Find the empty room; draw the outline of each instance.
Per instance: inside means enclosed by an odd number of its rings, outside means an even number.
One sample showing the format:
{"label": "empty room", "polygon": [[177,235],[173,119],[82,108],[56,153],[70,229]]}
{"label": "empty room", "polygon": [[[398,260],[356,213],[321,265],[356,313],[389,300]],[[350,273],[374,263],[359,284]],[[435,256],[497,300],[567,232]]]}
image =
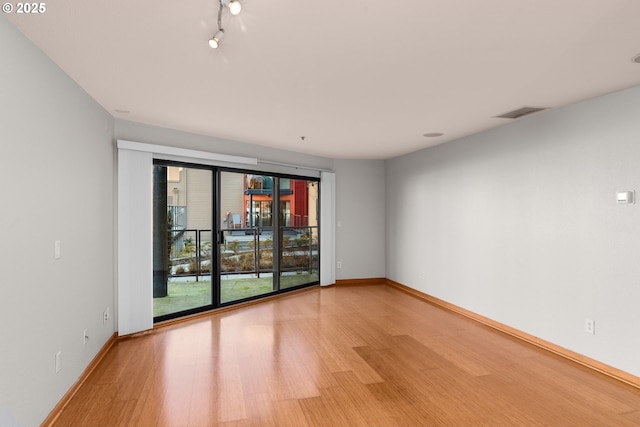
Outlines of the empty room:
{"label": "empty room", "polygon": [[31,3],[3,1],[0,22],[0,178],[3,185],[0,214],[0,426],[584,426],[640,426],[640,161],[640,2],[636,0],[307,0],[53,0]]}

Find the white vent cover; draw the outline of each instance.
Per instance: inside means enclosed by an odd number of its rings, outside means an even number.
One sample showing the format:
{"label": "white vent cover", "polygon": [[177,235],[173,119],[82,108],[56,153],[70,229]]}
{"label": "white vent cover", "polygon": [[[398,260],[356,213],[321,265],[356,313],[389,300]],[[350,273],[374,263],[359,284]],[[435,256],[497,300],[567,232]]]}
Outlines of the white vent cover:
{"label": "white vent cover", "polygon": [[531,114],[541,111],[545,110],[548,108],[532,107],[523,107],[497,116],[495,117],[502,118],[515,119]]}

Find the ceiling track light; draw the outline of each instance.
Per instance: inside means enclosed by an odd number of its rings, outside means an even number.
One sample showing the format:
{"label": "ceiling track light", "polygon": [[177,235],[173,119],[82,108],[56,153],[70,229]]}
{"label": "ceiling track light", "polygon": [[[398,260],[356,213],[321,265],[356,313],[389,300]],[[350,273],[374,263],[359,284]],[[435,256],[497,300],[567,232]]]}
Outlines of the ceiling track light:
{"label": "ceiling track light", "polygon": [[222,5],[228,8],[231,14],[235,16],[236,15],[238,15],[241,11],[241,7],[242,9],[241,3],[237,0],[221,0]]}
{"label": "ceiling track light", "polygon": [[209,41],[209,46],[214,49],[219,47],[220,43],[220,42],[224,36],[224,31],[223,29],[219,29],[216,33]]}
{"label": "ceiling track light", "polygon": [[217,24],[218,22],[218,31],[214,35],[209,41],[209,46],[215,49],[219,47],[221,41],[224,36],[224,30],[221,23],[223,7],[227,7],[232,15],[238,15],[241,10],[241,5],[238,0],[218,0],[219,6]]}

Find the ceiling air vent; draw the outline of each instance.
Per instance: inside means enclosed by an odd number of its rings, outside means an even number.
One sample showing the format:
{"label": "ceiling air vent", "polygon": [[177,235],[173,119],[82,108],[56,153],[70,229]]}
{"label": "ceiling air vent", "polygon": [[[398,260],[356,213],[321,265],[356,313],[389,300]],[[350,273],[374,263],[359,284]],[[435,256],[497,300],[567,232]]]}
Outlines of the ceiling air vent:
{"label": "ceiling air vent", "polygon": [[545,110],[548,108],[528,107],[523,107],[497,116],[495,117],[502,118],[515,119],[531,114],[541,111]]}

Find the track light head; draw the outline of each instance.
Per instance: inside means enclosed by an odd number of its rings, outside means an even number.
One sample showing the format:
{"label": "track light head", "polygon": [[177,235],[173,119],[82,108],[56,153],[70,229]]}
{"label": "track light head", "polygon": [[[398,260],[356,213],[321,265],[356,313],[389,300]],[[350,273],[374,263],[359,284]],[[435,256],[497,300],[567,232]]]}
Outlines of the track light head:
{"label": "track light head", "polygon": [[230,13],[233,15],[238,15],[241,11],[242,7],[241,3],[237,0],[222,0],[222,4],[229,9]]}
{"label": "track light head", "polygon": [[209,45],[210,47],[215,49],[219,47],[220,42],[224,36],[224,31],[223,29],[219,29],[215,34],[209,41]]}
{"label": "track light head", "polygon": [[222,27],[222,12],[224,7],[228,8],[231,14],[236,15],[240,13],[241,9],[241,5],[238,0],[217,0],[219,7],[217,16],[218,30],[215,34],[209,41],[209,46],[214,49],[218,48],[222,39],[224,36],[224,31]]}

